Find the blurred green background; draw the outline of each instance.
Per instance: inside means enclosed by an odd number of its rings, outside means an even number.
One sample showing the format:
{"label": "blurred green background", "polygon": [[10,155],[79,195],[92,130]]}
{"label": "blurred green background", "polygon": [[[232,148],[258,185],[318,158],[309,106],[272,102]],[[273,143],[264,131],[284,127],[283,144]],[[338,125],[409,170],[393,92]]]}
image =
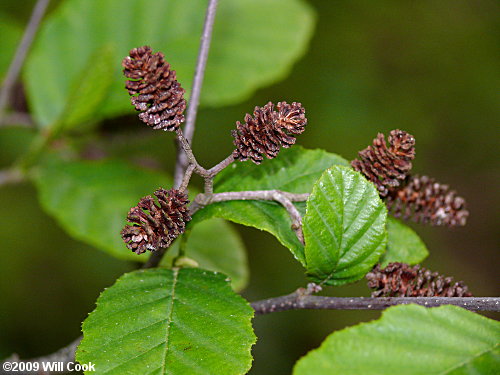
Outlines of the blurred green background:
{"label": "blurred green background", "polygon": [[[498,162],[500,111],[500,3],[494,0],[392,1],[311,1],[317,13],[316,30],[307,52],[283,81],[256,92],[253,97],[238,105],[200,111],[193,148],[203,165],[211,166],[229,154],[233,148],[229,132],[254,106],[281,100],[303,102],[309,121],[307,130],[297,141],[306,148],[322,148],[339,154],[350,160],[379,133],[399,127],[413,134],[418,142],[414,171],[436,177],[440,182],[449,184],[467,199],[470,215],[467,227],[454,229],[411,225],[422,236],[431,253],[424,266],[465,281],[475,296],[498,296],[498,189],[500,166]],[[0,188],[1,257],[0,286],[0,358],[16,352],[23,358],[46,354],[67,344],[80,334],[80,324],[91,310],[100,291],[124,272],[134,269],[138,265],[112,258],[104,253],[70,238],[39,206],[34,187],[28,183]],[[258,338],[252,374],[288,374],[297,359],[316,346],[332,331],[378,317],[380,312],[348,311],[293,311],[254,318],[254,324]],[[271,234],[238,226],[247,247],[251,270],[250,285],[242,294],[251,301],[287,293],[306,283],[302,268]],[[88,141],[88,153],[94,155],[104,152],[173,170],[174,150],[172,135],[146,132],[134,115],[104,122]],[[0,164],[5,168],[27,145],[33,133],[29,129],[0,128]],[[1,1],[0,12],[24,25],[35,1]],[[354,296],[370,294],[363,280],[353,285],[325,290],[325,295]]]}

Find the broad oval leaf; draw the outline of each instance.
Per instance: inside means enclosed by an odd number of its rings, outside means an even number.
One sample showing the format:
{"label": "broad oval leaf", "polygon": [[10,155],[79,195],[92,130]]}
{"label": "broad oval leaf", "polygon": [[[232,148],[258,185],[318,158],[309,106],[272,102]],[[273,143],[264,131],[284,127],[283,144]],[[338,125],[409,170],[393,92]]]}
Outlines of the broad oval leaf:
{"label": "broad oval leaf", "polygon": [[[147,44],[165,53],[167,59],[175,70],[183,87],[189,90],[194,70],[207,2],[203,0],[180,1],[172,0],[65,0],[44,22],[26,64],[24,78],[33,115],[42,126],[48,126],[61,119],[68,102],[72,88],[80,85],[79,80],[85,79],[85,69],[90,58],[105,45],[111,46],[113,51],[111,66],[113,78],[108,97],[102,101],[99,112],[94,113],[95,119],[117,115],[132,111],[121,72],[121,61],[132,48]],[[288,73],[293,63],[304,53],[313,30],[314,14],[310,6],[299,0],[233,0],[221,1],[217,14],[211,50],[205,77],[202,104],[217,106],[238,102],[248,97],[258,88],[282,78]]]}
{"label": "broad oval leaf", "polygon": [[321,375],[361,375],[422,375],[497,374],[500,364],[500,323],[477,314],[454,306],[443,306],[436,308],[427,308],[415,305],[402,305],[387,309],[379,320],[354,326],[331,334],[318,349],[313,350],[297,362],[293,374],[298,375],[316,374]]}
{"label": "broad oval leaf", "polygon": [[380,259],[381,266],[384,267],[393,262],[400,262],[410,264],[419,264],[427,257],[429,253],[425,244],[415,231],[398,220],[388,216],[387,225],[388,238],[386,251]]}
{"label": "broad oval leaf", "polygon": [[369,271],[378,260],[385,248],[387,239],[386,224],[387,210],[373,184],[368,181],[358,172],[346,167],[334,166],[323,173],[321,177],[315,185],[307,203],[307,210],[303,220],[303,227],[305,242],[305,252],[307,273],[314,281],[331,285],[340,285],[360,279]]}
{"label": "broad oval leaf", "polygon": [[[255,190],[270,190],[275,189],[295,193],[307,193],[311,191],[314,184],[324,170],[334,165],[348,165],[347,161],[338,155],[321,150],[309,150],[296,146],[290,149],[282,150],[276,159],[266,160],[260,165],[256,165],[249,161],[245,162],[237,161],[220,173],[215,179],[215,192]],[[241,224],[264,230],[274,235],[285,247],[289,248],[292,254],[305,266],[304,248],[291,228],[291,220],[286,210],[279,203],[264,201],[231,201],[211,204],[194,215],[193,222],[212,217],[220,217]],[[303,213],[305,212],[305,203],[296,203],[297,208]]]}
{"label": "broad oval leaf", "polygon": [[94,161],[66,161],[54,159],[40,166],[34,180],[39,193],[39,199],[46,212],[53,216],[67,232],[76,238],[105,251],[111,255],[119,258],[140,261],[146,261],[148,255],[139,256],[127,249],[120,236],[120,231],[126,223],[126,216],[130,208],[136,205],[141,197],[151,194],[160,187],[170,188],[171,184],[171,179],[161,173],[145,170],[116,160]]}
{"label": "broad oval leaf", "polygon": [[[221,272],[227,275],[231,278],[231,284],[234,290],[239,291],[243,289],[247,284],[249,275],[247,259],[245,247],[237,231],[227,222],[221,219],[214,218],[198,223],[192,227],[191,231],[188,235],[186,243],[186,256],[195,260],[201,268],[208,270]],[[170,267],[179,247],[180,241],[176,241],[168,251],[164,257],[161,264]]]}
{"label": "broad oval leaf", "polygon": [[77,350],[76,359],[81,363],[95,363],[95,374],[211,374],[218,375],[243,374],[247,372],[252,363],[251,348],[256,339],[251,324],[253,310],[245,300],[234,292],[225,276],[218,273],[192,268],[170,270],[161,268],[131,272],[120,277],[114,285],[103,292],[97,301],[97,307],[83,323],[83,339]]}

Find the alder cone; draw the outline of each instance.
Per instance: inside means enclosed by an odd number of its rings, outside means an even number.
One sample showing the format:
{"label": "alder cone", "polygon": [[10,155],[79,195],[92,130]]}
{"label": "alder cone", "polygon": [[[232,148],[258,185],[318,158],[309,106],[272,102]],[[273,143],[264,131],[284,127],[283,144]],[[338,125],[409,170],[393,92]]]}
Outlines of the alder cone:
{"label": "alder cone", "polygon": [[354,169],[360,172],[368,179],[375,184],[381,197],[387,196],[389,192],[399,187],[402,182],[404,181],[412,167],[411,161],[415,158],[415,140],[413,136],[407,132],[396,129],[390,132],[388,139],[389,147],[387,144],[384,135],[379,133],[373,141],[373,145],[366,148],[358,153],[360,159],[355,159],[350,163]]}
{"label": "alder cone", "polygon": [[165,61],[164,56],[161,52],[153,53],[149,46],[131,49],[129,56],[125,57],[122,63],[124,70],[124,75],[131,80],[126,82],[126,87],[131,97],[131,102],[140,113],[139,118],[148,125],[154,129],[161,129],[167,131],[175,131],[184,121],[184,111],[186,107],[186,102],[184,96],[185,91],[176,79],[176,72],[170,69],[170,65]]}
{"label": "alder cone", "polygon": [[366,276],[369,288],[373,289],[372,297],[469,297],[473,296],[462,282],[457,282],[453,283],[453,278],[441,276],[436,272],[432,272],[418,265],[412,267],[403,263],[396,262],[390,264],[382,270],[379,264],[370,272]]}
{"label": "alder cone", "polygon": [[387,197],[386,202],[388,209],[394,216],[403,218],[404,220],[412,219],[416,222],[423,223],[429,223],[433,225],[446,225],[450,227],[465,225],[469,213],[466,209],[466,201],[461,197],[457,196],[456,192],[449,190],[448,185],[444,185],[427,176],[420,176],[416,175],[409,178],[407,185],[399,190],[392,193]]}
{"label": "alder cone", "polygon": [[154,194],[158,201],[158,205],[152,196],[147,196],[141,199],[137,206],[131,208],[127,216],[127,220],[133,225],[126,225],[121,232],[121,235],[128,248],[138,254],[143,254],[146,250],[155,251],[159,249],[168,247],[178,236],[184,232],[186,224],[191,218],[188,211],[187,205],[189,202],[187,196],[184,192],[174,189],[167,190],[163,189],[158,189]]}
{"label": "alder cone", "polygon": [[277,156],[282,147],[287,148],[295,144],[296,140],[294,136],[300,134],[304,131],[307,124],[307,120],[305,116],[305,110],[300,103],[293,102],[291,105],[285,102],[279,102],[276,106],[276,111],[273,103],[269,102],[263,107],[255,107],[252,118],[251,114],[246,114],[244,123],[236,122],[237,130],[233,130],[232,134],[236,148],[233,152],[234,158],[241,161],[250,160],[259,165],[263,160],[263,155],[270,159]]}

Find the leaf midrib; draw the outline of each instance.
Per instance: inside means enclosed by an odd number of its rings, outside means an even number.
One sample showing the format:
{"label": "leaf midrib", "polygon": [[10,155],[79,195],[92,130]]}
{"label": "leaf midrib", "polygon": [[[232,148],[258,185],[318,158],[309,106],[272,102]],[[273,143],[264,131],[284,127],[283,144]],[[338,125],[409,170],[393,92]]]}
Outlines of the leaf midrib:
{"label": "leaf midrib", "polygon": [[495,348],[499,346],[499,344],[496,344],[491,347],[473,356],[453,367],[437,374],[438,375],[444,375],[449,374],[453,371],[458,369],[463,366],[466,365],[476,359],[487,353],[492,352],[496,349]]}
{"label": "leaf midrib", "polygon": [[174,306],[175,292],[176,284],[178,279],[179,269],[174,267],[173,272],[173,276],[171,292],[170,312],[167,318],[166,332],[165,339],[165,352],[163,358],[163,362],[161,368],[161,374],[164,374],[165,372],[166,359],[168,354],[170,329],[172,321],[173,312]]}

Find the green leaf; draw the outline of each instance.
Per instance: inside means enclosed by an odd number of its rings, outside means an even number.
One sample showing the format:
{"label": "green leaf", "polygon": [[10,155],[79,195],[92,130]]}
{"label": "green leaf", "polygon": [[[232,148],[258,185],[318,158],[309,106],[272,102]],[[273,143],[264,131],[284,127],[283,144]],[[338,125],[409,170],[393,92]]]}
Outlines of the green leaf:
{"label": "green leaf", "polygon": [[378,260],[385,248],[387,239],[386,224],[387,210],[374,185],[366,180],[360,173],[348,168],[340,166],[334,166],[323,173],[321,177],[315,185],[307,203],[307,212],[303,219],[303,227],[305,242],[305,254],[308,274],[314,281],[324,283],[328,285],[340,285],[360,279],[369,271]]}
{"label": "green leaf", "polygon": [[3,13],[0,13],[0,30],[2,49],[2,53],[0,53],[0,82],[2,82],[14,55],[18,44],[22,37],[22,29],[20,25],[13,20],[12,16],[9,16]]}
{"label": "green leaf", "polygon": [[[199,223],[193,227],[187,238],[186,247],[186,256],[195,260],[201,268],[213,271],[222,272],[230,277],[233,289],[237,291],[242,290],[246,285],[248,281],[248,267],[246,253],[244,245],[237,231],[228,223],[221,219],[214,218]],[[179,246],[180,241],[176,241],[169,250],[162,260],[162,265],[167,266],[171,266],[174,257]]]}
{"label": "green leaf", "polygon": [[[250,162],[241,162],[237,161],[220,173],[215,179],[215,192],[276,189],[296,193],[308,193],[323,171],[333,165],[348,165],[347,161],[338,155],[319,150],[307,150],[295,145],[295,147],[281,151],[277,158],[270,160],[265,160],[260,166]],[[211,217],[220,217],[241,224],[264,230],[274,235],[285,246],[290,249],[292,253],[301,263],[305,265],[304,248],[291,228],[291,220],[286,210],[279,203],[264,201],[231,201],[212,204],[195,214],[193,222],[199,221]],[[305,203],[295,204],[300,211],[305,212]]]}
{"label": "green leaf", "polygon": [[250,350],[256,339],[251,324],[253,310],[243,298],[233,292],[225,276],[214,272],[189,269],[159,269],[143,270],[125,274],[110,288],[104,291],[97,301],[97,307],[83,323],[84,337],[77,351],[76,357],[79,363],[95,363],[95,374],[212,374],[216,375],[243,374],[249,370],[252,360]]}
{"label": "green leaf", "polygon": [[61,117],[57,120],[60,124],[61,128],[68,129],[82,123],[94,120],[94,115],[102,104],[106,97],[112,81],[113,75],[113,62],[112,47],[108,45],[103,45],[100,49],[93,54],[88,60],[78,79],[74,81],[74,86],[70,91],[66,106],[62,113]]}
{"label": "green leaf", "polygon": [[390,375],[399,374],[403,375],[464,374],[496,374],[500,366],[500,324],[475,313],[453,306],[444,306],[429,309],[415,305],[404,305],[388,308],[379,320],[354,326],[334,333],[327,338],[319,348],[312,351],[298,361],[294,369],[293,375],[325,374],[362,375]]}
{"label": "green leaf", "polygon": [[127,249],[120,236],[120,231],[126,223],[126,216],[130,208],[136,205],[141,197],[151,194],[160,187],[167,187],[171,186],[171,180],[163,174],[134,167],[123,162],[113,160],[99,161],[72,161],[52,160],[40,166],[35,178],[35,182],[39,192],[39,199],[44,209],[57,220],[64,229],[74,237],[92,245],[118,258],[140,261],[146,261],[148,255],[138,256]]}
{"label": "green leaf", "polygon": [[[121,61],[132,48],[147,44],[165,53],[167,59],[175,70],[183,87],[189,90],[195,66],[207,2],[203,0],[180,1],[166,0],[65,0],[44,22],[26,64],[24,78],[33,116],[44,126],[49,126],[58,120],[66,107],[73,88],[81,85],[79,81],[86,78],[81,75],[91,58],[105,45],[113,46],[112,58],[109,63],[112,70],[112,84],[107,98],[101,102],[100,112],[94,114],[96,119],[113,116],[133,111],[124,86],[125,79],[122,75]],[[304,53],[313,31],[314,14],[310,6],[299,0],[235,0],[221,2],[217,14],[212,44],[204,84],[202,103],[206,105],[217,106],[233,103],[246,99],[258,88],[284,78],[289,72],[293,63]]]}
{"label": "green leaf", "polygon": [[383,267],[392,262],[400,262],[410,264],[417,264],[422,262],[427,257],[429,253],[422,239],[409,227],[402,223],[398,220],[388,216],[387,225],[388,239],[386,252],[383,255],[380,260],[381,266]]}

